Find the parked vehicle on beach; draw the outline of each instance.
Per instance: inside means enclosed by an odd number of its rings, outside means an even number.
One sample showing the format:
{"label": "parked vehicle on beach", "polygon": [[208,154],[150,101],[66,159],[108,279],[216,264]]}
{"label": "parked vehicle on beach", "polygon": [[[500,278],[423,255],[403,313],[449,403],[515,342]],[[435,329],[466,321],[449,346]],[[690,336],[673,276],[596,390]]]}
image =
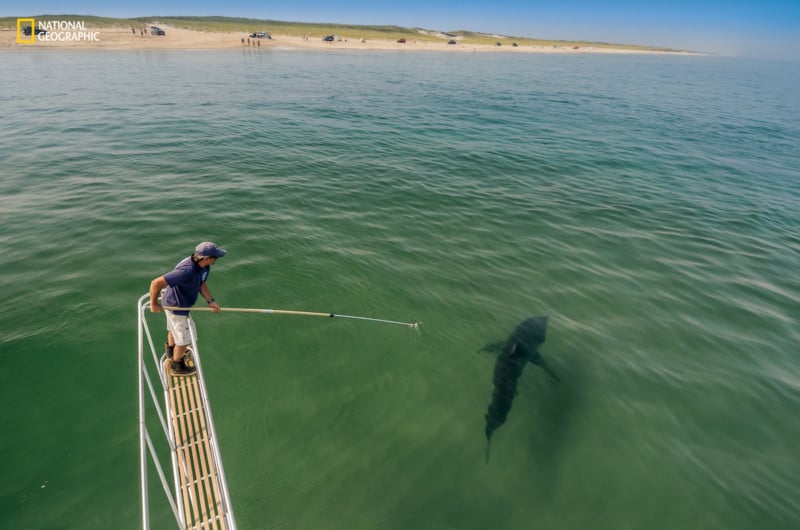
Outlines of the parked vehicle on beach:
{"label": "parked vehicle on beach", "polygon": [[401,38],[397,40],[397,43],[406,43],[406,39],[405,38]]}
{"label": "parked vehicle on beach", "polygon": [[449,40],[447,44],[450,45],[456,45],[457,43],[456,41],[451,39],[452,40]]}
{"label": "parked vehicle on beach", "polygon": [[261,39],[271,39],[271,35],[267,32],[262,31],[260,32],[255,32],[250,34],[251,39],[252,38]]}
{"label": "parked vehicle on beach", "polygon": [[151,35],[159,36],[163,36],[165,35],[165,31],[160,28],[155,26],[150,26],[150,31]]}
{"label": "parked vehicle on beach", "polygon": [[328,35],[323,38],[323,41],[328,42],[332,42],[335,40],[333,35]]}

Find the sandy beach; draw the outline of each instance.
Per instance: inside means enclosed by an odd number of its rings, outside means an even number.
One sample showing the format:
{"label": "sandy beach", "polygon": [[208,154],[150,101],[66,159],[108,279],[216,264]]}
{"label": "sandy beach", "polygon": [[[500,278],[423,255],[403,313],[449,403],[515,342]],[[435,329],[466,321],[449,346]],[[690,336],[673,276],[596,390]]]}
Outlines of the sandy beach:
{"label": "sandy beach", "polygon": [[298,36],[273,34],[271,39],[251,39],[246,32],[210,32],[182,29],[163,24],[158,24],[167,34],[160,36],[151,35],[142,27],[109,27],[97,28],[87,27],[86,31],[96,34],[96,39],[87,42],[41,41],[37,37],[33,43],[27,44],[18,43],[16,29],[0,29],[0,49],[103,49],[116,50],[179,49],[190,50],[243,48],[258,49],[280,48],[287,49],[346,50],[429,51],[507,53],[540,53],[667,54],[692,54],[688,52],[675,52],[654,50],[592,46],[544,46],[522,45],[516,47],[485,44],[447,44],[446,38],[439,42],[408,40],[404,43],[389,40],[353,38],[343,36],[340,41],[326,42],[318,36]]}

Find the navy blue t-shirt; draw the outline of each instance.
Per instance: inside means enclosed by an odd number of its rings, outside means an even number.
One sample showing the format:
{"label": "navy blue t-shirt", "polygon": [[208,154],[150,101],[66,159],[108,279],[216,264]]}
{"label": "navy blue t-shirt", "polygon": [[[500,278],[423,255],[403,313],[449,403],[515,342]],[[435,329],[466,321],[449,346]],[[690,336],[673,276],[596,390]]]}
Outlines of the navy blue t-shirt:
{"label": "navy blue t-shirt", "polygon": [[[167,281],[168,285],[162,297],[162,302],[164,306],[190,307],[194,305],[198,297],[200,286],[205,283],[210,273],[210,266],[202,268],[189,256],[176,265],[174,270],[164,275],[164,279]],[[175,311],[174,314],[188,315],[188,311]]]}

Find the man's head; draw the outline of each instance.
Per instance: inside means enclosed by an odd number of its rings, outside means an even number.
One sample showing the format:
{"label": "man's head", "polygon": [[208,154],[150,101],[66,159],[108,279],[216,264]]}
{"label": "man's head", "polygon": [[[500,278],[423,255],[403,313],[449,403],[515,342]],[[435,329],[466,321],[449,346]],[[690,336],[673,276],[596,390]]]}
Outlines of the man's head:
{"label": "man's head", "polygon": [[223,249],[219,248],[214,242],[210,242],[203,242],[197,245],[195,249],[194,256],[198,262],[204,260],[209,264],[215,262],[217,258],[223,257],[227,252]]}

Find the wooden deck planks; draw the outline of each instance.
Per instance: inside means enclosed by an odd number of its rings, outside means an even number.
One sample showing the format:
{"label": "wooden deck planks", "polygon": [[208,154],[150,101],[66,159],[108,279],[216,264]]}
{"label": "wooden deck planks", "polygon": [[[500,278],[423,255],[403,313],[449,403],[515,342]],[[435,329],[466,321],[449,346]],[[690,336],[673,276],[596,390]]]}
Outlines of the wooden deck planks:
{"label": "wooden deck planks", "polygon": [[168,391],[171,417],[175,438],[180,488],[186,527],[190,529],[202,529],[227,530],[227,522],[225,518],[213,445],[210,440],[207,426],[205,405],[196,375],[179,377],[170,375],[165,365],[169,387]]}

